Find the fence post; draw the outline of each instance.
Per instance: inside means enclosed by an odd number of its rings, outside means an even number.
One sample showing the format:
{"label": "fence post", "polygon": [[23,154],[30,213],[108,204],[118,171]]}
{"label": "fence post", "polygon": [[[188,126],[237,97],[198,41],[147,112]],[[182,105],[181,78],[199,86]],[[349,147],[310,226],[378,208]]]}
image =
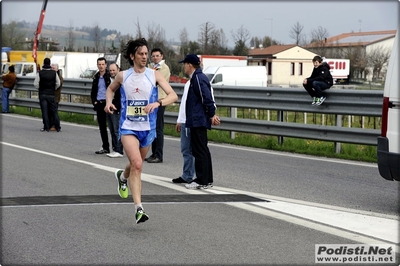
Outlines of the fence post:
{"label": "fence post", "polygon": [[[277,116],[278,122],[283,122],[284,114],[285,113],[281,110],[282,111],[278,111],[278,115]],[[283,144],[283,136],[278,136],[278,144],[281,145]]]}
{"label": "fence post", "polygon": [[[231,118],[237,118],[237,108],[230,108]],[[236,137],[236,133],[235,131],[231,131],[230,134],[231,139],[235,139]]]}
{"label": "fence post", "polygon": [[[338,127],[342,127],[342,115],[336,115],[336,121],[335,125]],[[341,151],[341,143],[339,142],[334,142],[335,153],[340,153]]]}

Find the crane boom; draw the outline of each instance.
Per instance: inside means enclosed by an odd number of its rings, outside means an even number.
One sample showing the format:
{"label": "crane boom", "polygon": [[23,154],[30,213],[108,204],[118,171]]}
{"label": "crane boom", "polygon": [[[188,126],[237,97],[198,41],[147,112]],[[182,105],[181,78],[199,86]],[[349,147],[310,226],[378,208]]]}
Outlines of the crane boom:
{"label": "crane boom", "polygon": [[46,11],[46,8],[48,0],[43,0],[42,10],[41,11],[38,23],[33,42],[33,45],[32,56],[37,67],[38,72],[40,69],[39,65],[37,63],[37,52],[39,41],[44,19]]}

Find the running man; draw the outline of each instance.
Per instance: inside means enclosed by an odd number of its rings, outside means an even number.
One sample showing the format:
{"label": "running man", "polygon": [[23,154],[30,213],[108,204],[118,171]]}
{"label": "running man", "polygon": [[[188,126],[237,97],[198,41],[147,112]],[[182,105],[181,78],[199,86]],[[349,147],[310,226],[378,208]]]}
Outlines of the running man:
{"label": "running man", "polygon": [[[148,60],[148,52],[147,41],[143,38],[134,40],[128,42],[122,54],[129,62],[131,66],[128,70],[120,71],[108,88],[106,94],[106,102],[105,111],[112,114],[116,109],[112,102],[115,92],[119,87],[121,92],[121,101],[120,136],[124,149],[129,161],[124,170],[120,169],[114,173],[118,183],[118,192],[121,198],[128,198],[128,185],[131,191],[136,213],[136,223],[144,222],[150,218],[144,211],[141,200],[141,194],[142,186],[141,179],[142,165],[151,144],[156,136],[156,123],[158,107],[168,105],[177,101],[178,97],[172,88],[159,71],[156,71],[146,67]],[[164,99],[158,101],[158,93],[156,84],[158,84],[167,95]]]}

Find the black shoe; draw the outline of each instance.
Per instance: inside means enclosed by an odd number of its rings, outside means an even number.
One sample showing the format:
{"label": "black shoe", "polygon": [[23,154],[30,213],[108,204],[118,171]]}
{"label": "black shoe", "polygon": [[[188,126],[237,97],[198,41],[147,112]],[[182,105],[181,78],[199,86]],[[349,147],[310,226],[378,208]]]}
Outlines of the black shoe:
{"label": "black shoe", "polygon": [[148,159],[153,159],[156,157],[152,155],[150,156],[149,157],[144,159],[146,161],[150,160]]}
{"label": "black shoe", "polygon": [[177,178],[171,180],[173,181],[171,182],[176,183],[189,183],[180,177]]}
{"label": "black shoe", "polygon": [[43,132],[48,132],[50,131],[43,128],[41,128],[40,131]]}
{"label": "black shoe", "polygon": [[162,159],[155,157],[151,158],[149,157],[147,161],[149,163],[161,163],[164,161]]}
{"label": "black shoe", "polygon": [[95,151],[95,154],[107,154],[110,152],[108,150],[102,149],[98,151]]}

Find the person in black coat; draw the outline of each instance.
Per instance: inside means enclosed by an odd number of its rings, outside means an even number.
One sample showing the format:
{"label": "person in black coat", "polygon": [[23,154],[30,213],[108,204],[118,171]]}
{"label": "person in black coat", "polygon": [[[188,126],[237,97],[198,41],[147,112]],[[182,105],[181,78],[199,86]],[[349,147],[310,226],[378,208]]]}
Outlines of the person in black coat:
{"label": "person in black coat", "polygon": [[333,80],[332,76],[330,72],[330,67],[327,63],[323,62],[323,59],[319,56],[315,56],[312,61],[313,61],[314,68],[310,77],[306,78],[303,82],[303,86],[311,97],[313,98],[312,105],[320,105],[326,100],[326,96],[323,91],[330,88],[333,84]]}
{"label": "person in black coat", "polygon": [[54,125],[57,132],[60,132],[61,130],[60,122],[58,114],[58,110],[55,98],[55,92],[60,86],[60,80],[56,72],[52,69],[50,64],[51,62],[49,58],[45,58],[43,64],[42,70],[39,71],[34,81],[34,85],[39,91],[39,100],[42,114],[43,126],[40,130],[42,132],[49,132],[50,128],[49,109],[54,119]]}
{"label": "person in black coat", "polygon": [[107,69],[107,60],[103,57],[97,58],[97,66],[99,71],[95,74],[93,80],[91,93],[91,97],[92,103],[96,112],[101,137],[102,141],[102,148],[94,153],[99,154],[106,154],[110,152],[110,147],[108,139],[107,123],[106,112],[103,110],[106,105],[106,91],[111,82],[111,77],[109,72]]}

